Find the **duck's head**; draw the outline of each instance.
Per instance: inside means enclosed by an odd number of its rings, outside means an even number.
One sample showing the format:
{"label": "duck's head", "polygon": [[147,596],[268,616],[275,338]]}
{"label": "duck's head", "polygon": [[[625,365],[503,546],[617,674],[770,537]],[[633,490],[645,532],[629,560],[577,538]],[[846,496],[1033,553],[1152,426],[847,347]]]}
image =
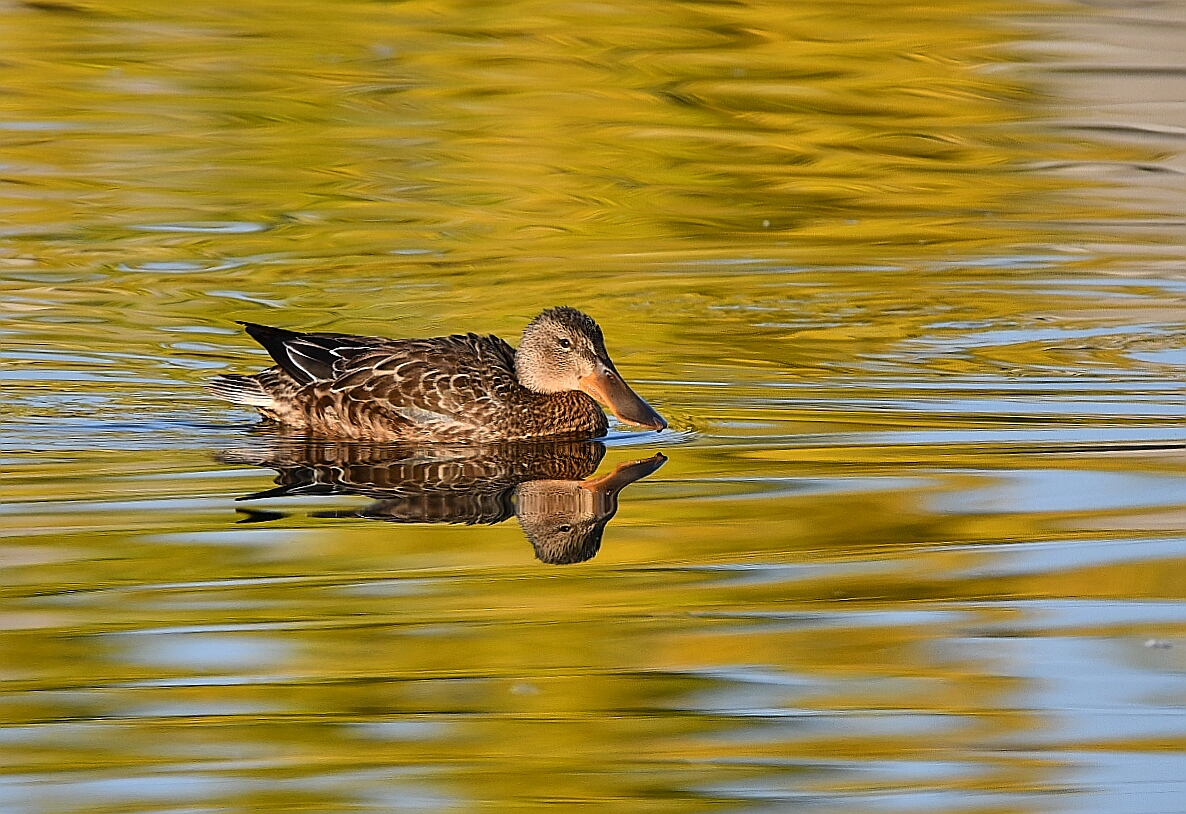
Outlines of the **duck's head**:
{"label": "duck's head", "polygon": [[617,372],[606,350],[601,329],[593,319],[578,310],[566,306],[545,310],[526,327],[515,358],[516,373],[521,385],[541,394],[580,390],[606,406],[620,421],[657,430],[665,429],[667,422],[628,386]]}

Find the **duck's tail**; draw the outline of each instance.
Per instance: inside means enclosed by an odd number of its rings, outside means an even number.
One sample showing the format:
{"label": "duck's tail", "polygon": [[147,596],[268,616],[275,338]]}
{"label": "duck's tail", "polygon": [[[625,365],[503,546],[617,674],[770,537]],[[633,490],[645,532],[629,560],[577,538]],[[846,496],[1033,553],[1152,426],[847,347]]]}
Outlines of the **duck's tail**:
{"label": "duck's tail", "polygon": [[254,376],[240,375],[220,375],[211,379],[208,385],[208,389],[211,394],[219,398],[235,404],[256,407],[271,407],[275,403],[272,395],[268,393],[261,381]]}

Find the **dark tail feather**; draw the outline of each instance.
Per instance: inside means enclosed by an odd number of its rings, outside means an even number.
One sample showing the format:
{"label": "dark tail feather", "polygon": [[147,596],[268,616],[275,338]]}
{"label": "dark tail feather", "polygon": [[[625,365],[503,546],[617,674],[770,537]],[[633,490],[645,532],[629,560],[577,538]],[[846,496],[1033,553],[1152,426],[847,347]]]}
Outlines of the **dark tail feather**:
{"label": "dark tail feather", "polygon": [[308,383],[309,377],[301,370],[294,371],[289,344],[299,339],[301,335],[295,332],[283,329],[250,322],[240,321],[249,335],[265,348],[276,363],[300,381]]}
{"label": "dark tail feather", "polygon": [[208,384],[208,390],[212,395],[235,404],[257,407],[268,407],[273,405],[274,401],[272,397],[265,389],[260,381],[253,376],[235,375],[222,375],[212,378]]}
{"label": "dark tail feather", "polygon": [[297,382],[304,384],[333,379],[335,364],[343,348],[358,347],[362,339],[333,334],[301,333],[249,322],[241,322],[247,333],[264,347],[275,362]]}
{"label": "dark tail feather", "polygon": [[285,343],[300,338],[301,334],[290,330],[243,321],[238,322],[244,327],[247,333],[267,349],[281,346]]}

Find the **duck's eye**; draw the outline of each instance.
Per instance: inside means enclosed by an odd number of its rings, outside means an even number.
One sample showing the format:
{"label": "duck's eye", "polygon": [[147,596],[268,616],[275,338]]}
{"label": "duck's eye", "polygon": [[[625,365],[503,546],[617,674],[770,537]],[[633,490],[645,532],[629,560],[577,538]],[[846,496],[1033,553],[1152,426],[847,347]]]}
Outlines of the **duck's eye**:
{"label": "duck's eye", "polygon": [[563,349],[570,349],[572,344],[570,340],[566,337],[560,337],[558,341],[559,346]]}
{"label": "duck's eye", "polygon": [[571,532],[573,527],[569,524],[565,524],[558,527],[558,531],[562,533],[567,533]]}

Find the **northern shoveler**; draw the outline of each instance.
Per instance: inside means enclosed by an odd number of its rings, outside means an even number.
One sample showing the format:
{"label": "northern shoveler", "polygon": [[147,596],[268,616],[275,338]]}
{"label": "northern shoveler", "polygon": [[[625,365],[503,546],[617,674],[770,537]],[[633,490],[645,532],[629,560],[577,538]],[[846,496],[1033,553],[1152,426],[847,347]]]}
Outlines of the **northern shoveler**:
{"label": "northern shoveler", "polygon": [[609,425],[598,401],[623,422],[661,431],[668,423],[623,381],[606,351],[602,331],[593,319],[572,307],[546,309],[527,326],[517,351],[499,337],[470,334],[423,339],[392,339],[328,333],[303,333],[243,322],[247,332],[267,350],[277,365],[257,374],[217,376],[210,382],[211,393],[229,402],[255,407],[264,417],[290,428],[323,437],[377,441],[497,442],[546,438],[589,438],[604,435]]}

